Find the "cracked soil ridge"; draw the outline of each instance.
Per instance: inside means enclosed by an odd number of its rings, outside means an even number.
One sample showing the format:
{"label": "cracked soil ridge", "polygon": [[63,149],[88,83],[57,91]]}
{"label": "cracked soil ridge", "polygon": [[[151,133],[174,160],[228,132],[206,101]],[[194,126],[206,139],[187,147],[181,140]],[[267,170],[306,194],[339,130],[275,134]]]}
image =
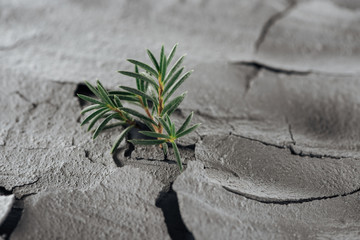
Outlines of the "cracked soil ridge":
{"label": "cracked soil ridge", "polygon": [[308,203],[308,202],[324,200],[331,199],[339,197],[343,197],[351,195],[360,192],[360,187],[350,192],[342,194],[339,194],[327,196],[317,197],[307,198],[297,199],[281,200],[273,199],[258,197],[254,195],[241,192],[230,188],[225,186],[221,187],[229,192],[239,195],[248,199],[267,204],[275,204],[282,205],[297,204]]}

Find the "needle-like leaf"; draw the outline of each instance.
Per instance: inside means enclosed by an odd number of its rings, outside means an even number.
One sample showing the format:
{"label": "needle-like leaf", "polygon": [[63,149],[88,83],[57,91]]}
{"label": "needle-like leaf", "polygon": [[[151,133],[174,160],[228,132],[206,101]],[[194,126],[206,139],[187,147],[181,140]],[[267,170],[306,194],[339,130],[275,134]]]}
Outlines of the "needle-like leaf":
{"label": "needle-like leaf", "polygon": [[164,128],[166,132],[170,135],[171,135],[170,127],[169,126],[163,119],[159,117],[159,118],[156,119],[161,123],[161,124]]}
{"label": "needle-like leaf", "polygon": [[105,105],[105,104],[93,98],[89,97],[85,95],[79,94],[77,94],[78,97],[86,101],[97,104],[104,105]]}
{"label": "needle-like leaf", "polygon": [[169,127],[171,126],[172,122],[168,114],[165,114],[164,117],[165,118],[167,123],[168,123]]}
{"label": "needle-like leaf", "polygon": [[[113,95],[124,96],[134,96],[134,94],[130,92],[124,91],[110,91],[107,93],[111,96]],[[121,88],[121,86],[118,87]]]}
{"label": "needle-like leaf", "polygon": [[170,77],[171,79],[172,73],[173,75],[178,68],[179,68],[183,61],[186,55],[184,55],[180,57],[170,70],[166,78],[165,82],[167,82]]}
{"label": "needle-like leaf", "polygon": [[158,102],[154,98],[147,94],[141,91],[134,88],[123,86],[121,86],[121,88],[127,91],[142,97],[153,102],[154,103]]}
{"label": "needle-like leaf", "polygon": [[141,119],[146,121],[151,122],[151,123],[156,125],[156,122],[148,117],[144,115],[143,114],[138,112],[135,110],[128,108],[122,107],[124,108],[120,108],[120,110],[121,110],[128,113]]}
{"label": "needle-like leaf", "polygon": [[169,54],[168,58],[167,59],[167,65],[169,65],[171,61],[175,54],[177,46],[178,46],[178,43],[176,43],[173,47],[170,53]]}
{"label": "needle-like leaf", "polygon": [[171,142],[172,144],[172,145],[176,159],[177,162],[180,169],[181,172],[183,168],[180,154],[177,146],[175,142]]}
{"label": "needle-like leaf", "polygon": [[117,139],[114,143],[112,147],[110,153],[111,151],[111,154],[115,151],[122,141],[126,136],[129,131],[135,126],[131,125],[129,126],[121,132],[121,133]]}
{"label": "needle-like leaf", "polygon": [[92,119],[98,115],[108,109],[104,107],[102,107],[102,108],[94,112],[84,119],[85,120],[81,123],[81,127],[82,126],[87,123]]}
{"label": "needle-like leaf", "polygon": [[106,113],[110,111],[109,109],[105,109],[104,111],[99,114],[94,118],[92,119],[89,125],[87,130],[90,131],[96,122],[103,117]]}
{"label": "needle-like leaf", "polygon": [[149,131],[139,131],[139,133],[143,134],[143,135],[156,138],[160,138],[169,139],[170,137],[170,136],[163,134],[158,133]]}
{"label": "needle-like leaf", "polygon": [[175,136],[176,133],[175,128],[175,127],[174,123],[171,123],[170,126],[171,136]]}
{"label": "needle-like leaf", "polygon": [[160,66],[160,73],[162,73],[164,63],[163,59],[164,61],[164,54],[165,56],[164,51],[164,45],[162,45],[160,52],[160,63],[159,68]]}
{"label": "needle-like leaf", "polygon": [[166,74],[167,64],[165,53],[163,56],[162,54],[162,61],[161,76],[161,80],[164,84],[166,78]]}
{"label": "needle-like leaf", "polygon": [[175,111],[177,107],[178,107],[185,97],[187,93],[188,92],[185,92],[179,96],[175,98],[167,104],[164,108],[162,112],[162,115],[166,113],[170,116],[171,115],[173,111]]}
{"label": "needle-like leaf", "polygon": [[131,59],[128,59],[128,61],[138,66],[147,71],[151,74],[157,78],[158,76],[158,72],[148,65],[139,61]]}
{"label": "needle-like leaf", "polygon": [[158,86],[156,82],[152,79],[144,75],[137,73],[125,71],[119,71],[120,74],[121,72],[121,74],[135,78],[149,83],[154,86],[157,91],[158,87]]}
{"label": "needle-like leaf", "polygon": [[158,72],[160,71],[160,68],[158,63],[156,59],[152,53],[149,49],[147,49],[147,53],[150,59]]}
{"label": "needle-like leaf", "polygon": [[186,73],[185,73],[178,82],[174,85],[170,91],[166,96],[164,101],[166,102],[169,98],[178,88],[191,74],[194,71],[190,71]]}
{"label": "needle-like leaf", "polygon": [[98,126],[93,135],[93,139],[95,139],[106,125],[111,119],[113,119],[114,116],[118,114],[116,113],[114,113],[110,115],[103,120],[103,122],[100,122],[102,123]]}
{"label": "needle-like leaf", "polygon": [[176,134],[177,134],[185,130],[188,125],[191,121],[193,116],[193,112],[191,112],[182,125],[177,131]]}
{"label": "needle-like leaf", "polygon": [[[103,129],[104,130],[110,129],[115,127],[122,126],[126,125],[126,122],[124,121],[119,121],[119,122],[111,124],[106,125]],[[115,115],[114,119],[117,119]]]}
{"label": "needle-like leaf", "polygon": [[164,143],[162,143],[162,147],[164,155],[167,156],[168,152],[168,147],[166,142]]}
{"label": "needle-like leaf", "polygon": [[198,123],[200,124],[196,124],[186,130],[183,131],[177,134],[176,135],[177,138],[179,138],[190,133],[200,126],[202,124]]}
{"label": "needle-like leaf", "polygon": [[100,94],[96,88],[91,84],[89,82],[85,81],[86,86],[90,89],[93,94],[99,98],[101,98]]}
{"label": "needle-like leaf", "polygon": [[123,106],[118,96],[116,94],[114,97],[114,101],[116,105],[116,107],[123,107]]}
{"label": "needle-like leaf", "polygon": [[101,81],[97,81],[97,86],[102,99],[102,100],[111,106],[114,106],[114,103],[113,103],[108,95],[107,91],[105,89],[100,82]]}
{"label": "needle-like leaf", "polygon": [[163,92],[164,96],[173,85],[179,77],[184,69],[184,67],[182,67],[182,68],[178,70],[170,80],[166,82],[166,84]]}
{"label": "needle-like leaf", "polygon": [[101,108],[102,107],[104,106],[102,105],[97,104],[95,105],[91,105],[85,108],[81,111],[81,114],[83,114],[90,111]]}
{"label": "needle-like leaf", "polygon": [[158,145],[166,142],[166,140],[159,140],[153,139],[155,140],[149,139],[134,139],[132,140],[127,140],[130,142],[137,145]]}
{"label": "needle-like leaf", "polygon": [[[137,77],[136,79],[136,83],[137,89],[142,90],[143,90],[142,87],[141,83],[144,81],[140,81]],[[135,65],[135,73],[139,74],[139,70],[137,65]]]}

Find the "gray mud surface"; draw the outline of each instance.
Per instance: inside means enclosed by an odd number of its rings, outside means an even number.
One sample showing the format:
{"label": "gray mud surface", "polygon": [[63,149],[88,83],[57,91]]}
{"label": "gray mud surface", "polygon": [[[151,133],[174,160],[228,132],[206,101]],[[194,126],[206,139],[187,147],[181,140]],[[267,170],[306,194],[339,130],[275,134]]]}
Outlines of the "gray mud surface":
{"label": "gray mud surface", "polygon": [[[360,5],[358,0],[233,0],[227,1],[203,0],[118,1],[114,0],[16,1],[0,0],[0,239],[315,239],[360,239]],[[105,131],[93,142],[90,133],[80,126],[82,105],[75,93],[89,93],[81,82],[101,80],[105,87],[114,89],[119,85],[135,85],[134,80],[119,75],[116,70],[131,70],[132,66],[124,59],[131,58],[147,62],[146,47],[158,53],[162,43],[169,49],[178,41],[179,45],[176,57],[188,52],[185,65],[196,71],[180,90],[188,90],[187,98],[174,115],[177,125],[193,110],[194,121],[203,123],[198,130],[178,142],[186,169],[180,174],[171,147],[169,157],[165,160],[161,150],[155,147],[136,147],[123,143],[113,156],[108,152],[121,129]]]}

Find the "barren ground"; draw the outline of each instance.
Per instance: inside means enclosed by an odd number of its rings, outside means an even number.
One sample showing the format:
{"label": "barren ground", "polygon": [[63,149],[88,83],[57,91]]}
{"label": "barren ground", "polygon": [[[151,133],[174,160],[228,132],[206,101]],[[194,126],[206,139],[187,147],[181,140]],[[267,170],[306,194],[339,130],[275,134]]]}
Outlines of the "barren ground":
{"label": "barren ground", "polygon": [[[49,1],[0,0],[0,238],[7,239],[360,239],[360,2],[356,0],[240,0],[217,1],[213,0],[108,1],[84,0]],[[162,43],[169,49],[178,42],[178,56],[188,53],[185,65],[196,71],[181,89],[188,90],[187,98],[174,115],[178,123],[194,110],[194,122],[202,122],[202,127],[178,143],[187,169],[179,173],[171,148],[169,159],[164,161],[161,151],[154,147],[133,147],[124,143],[113,156],[108,153],[120,130],[104,132],[93,142],[90,133],[80,126],[82,104],[74,94],[88,92],[82,82],[100,79],[107,88],[113,89],[122,84],[134,85],[133,80],[119,75],[116,70],[130,70],[132,66],[124,60],[130,58],[147,61],[146,47],[158,53]]]}

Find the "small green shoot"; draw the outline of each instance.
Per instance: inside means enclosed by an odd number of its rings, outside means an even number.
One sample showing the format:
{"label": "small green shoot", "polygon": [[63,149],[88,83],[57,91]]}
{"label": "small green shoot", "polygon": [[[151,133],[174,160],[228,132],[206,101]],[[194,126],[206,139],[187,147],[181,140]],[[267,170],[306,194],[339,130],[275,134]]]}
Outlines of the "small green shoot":
{"label": "small green shoot", "polygon": [[[196,124],[188,127],[194,114],[192,112],[177,130],[170,117],[173,112],[178,108],[186,96],[186,92],[176,97],[172,97],[181,84],[191,75],[192,71],[188,71],[183,74],[184,69],[181,65],[186,55],[181,56],[170,68],[172,58],[173,60],[177,47],[177,43],[166,57],[163,45],[161,49],[159,60],[157,60],[151,51],[147,49],[147,53],[153,66],[147,64],[133,59],[128,59],[129,62],[134,65],[134,72],[126,71],[118,71],[123,75],[133,78],[136,82],[136,88],[125,86],[119,86],[120,90],[108,92],[98,80],[96,87],[86,81],[85,83],[90,91],[94,94],[96,98],[78,94],[78,97],[93,104],[83,109],[82,114],[90,113],[83,121],[81,125],[89,123],[88,131],[90,131],[98,121],[101,121],[93,133],[93,140],[104,130],[120,126],[125,127],[116,140],[111,149],[111,154],[115,151],[123,140],[127,138],[128,133],[135,127],[141,129],[140,133],[146,137],[146,139],[136,139],[128,140],[130,143],[138,145],[157,145],[163,149],[165,156],[168,152],[168,144],[172,146],[176,160],[181,172],[183,167],[179,150],[175,140],[194,131],[201,124]],[[143,109],[144,113],[139,112],[136,108],[124,107],[124,102],[135,105]],[[148,129],[143,129],[141,125],[146,125]]]}

